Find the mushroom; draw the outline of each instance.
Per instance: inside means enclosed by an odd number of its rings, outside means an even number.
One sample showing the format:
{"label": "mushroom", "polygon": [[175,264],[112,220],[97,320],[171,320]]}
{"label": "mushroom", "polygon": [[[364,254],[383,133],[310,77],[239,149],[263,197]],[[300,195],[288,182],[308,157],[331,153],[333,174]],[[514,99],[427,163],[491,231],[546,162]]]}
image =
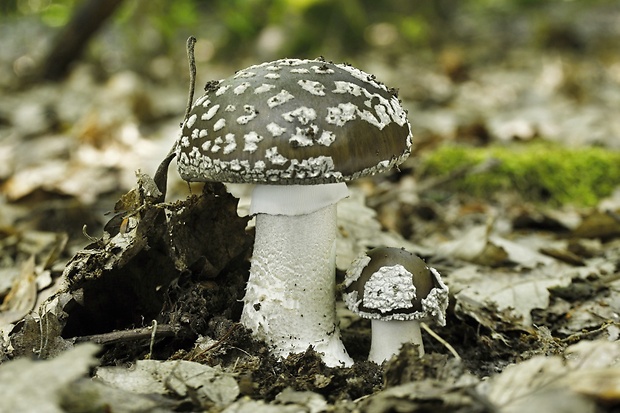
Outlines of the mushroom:
{"label": "mushroom", "polygon": [[448,305],[448,288],[442,281],[440,275],[434,268],[428,267],[424,261],[415,255],[403,249],[396,248],[380,247],[371,250],[357,258],[348,269],[344,283],[345,289],[344,300],[350,310],[362,317],[371,320],[371,346],[368,359],[380,364],[397,353],[404,342],[417,344],[419,356],[425,355],[420,328],[420,321],[434,319],[441,325],[445,326],[445,312]]}
{"label": "mushroom", "polygon": [[214,181],[255,184],[249,213],[256,216],[255,242],[241,320],[259,338],[268,343],[276,356],[284,356],[305,351],[310,346],[323,355],[325,363],[332,366],[351,365],[352,361],[341,342],[335,311],[335,272],[336,202],[349,195],[345,182],[386,171],[404,161],[411,152],[411,131],[406,115],[395,92],[376,80],[373,76],[351,66],[318,60],[283,59],[249,67],[224,80],[208,82],[205,95],[196,100],[183,126],[176,149],[179,174],[187,181]]}

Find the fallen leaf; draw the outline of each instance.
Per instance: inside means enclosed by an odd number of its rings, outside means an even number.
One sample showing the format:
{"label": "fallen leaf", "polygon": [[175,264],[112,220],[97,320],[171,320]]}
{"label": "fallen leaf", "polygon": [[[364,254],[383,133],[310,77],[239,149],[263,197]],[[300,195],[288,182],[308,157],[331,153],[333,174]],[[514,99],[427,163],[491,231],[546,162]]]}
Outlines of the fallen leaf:
{"label": "fallen leaf", "polygon": [[230,374],[223,372],[221,368],[208,366],[198,363],[184,360],[172,361],[138,360],[131,369],[120,367],[104,367],[98,368],[95,377],[103,382],[120,389],[140,394],[154,393],[163,395],[171,393],[183,398],[191,395],[199,400],[203,407],[213,403],[217,406],[225,406],[233,402],[239,394],[239,388],[235,379]]}
{"label": "fallen leaf", "polygon": [[19,276],[15,278],[11,289],[0,306],[0,327],[9,324],[13,323],[21,319],[33,309],[37,298],[37,278],[35,266],[35,259],[32,255],[22,266]]}
{"label": "fallen leaf", "polygon": [[495,242],[491,241],[490,236],[491,224],[486,224],[473,227],[458,238],[440,245],[437,249],[437,255],[445,257],[451,257],[482,265],[492,266],[496,266],[506,262],[508,258],[508,253],[499,245]]}
{"label": "fallen leaf", "polygon": [[598,412],[597,401],[608,402],[618,402],[620,394],[620,365],[617,364],[620,359],[620,342],[611,342],[603,340],[583,341],[566,349],[563,356],[537,356],[523,362],[509,366],[501,373],[478,385],[477,390],[496,406],[501,413],[509,413],[526,411],[536,405],[536,410],[552,413],[581,413]]}
{"label": "fallen leaf", "polygon": [[277,395],[275,399],[278,403],[285,405],[296,405],[301,406],[309,413],[319,413],[327,410],[328,405],[324,397],[320,394],[309,391],[296,391],[291,388],[287,388]]}
{"label": "fallen leaf", "polygon": [[65,411],[62,405],[62,395],[73,382],[87,374],[90,368],[97,364],[97,360],[93,357],[100,347],[93,344],[85,343],[65,352],[50,360],[38,361],[22,358],[13,360],[0,365],[0,404],[2,412],[34,412],[61,413]]}
{"label": "fallen leaf", "polygon": [[504,328],[508,327],[529,329],[532,324],[531,310],[538,308],[546,309],[549,304],[549,288],[570,285],[571,277],[561,267],[557,266],[541,267],[530,270],[525,270],[519,273],[505,270],[486,270],[471,266],[464,267],[454,271],[450,274],[449,281],[451,291],[455,291],[456,312],[468,315],[487,327],[497,331],[502,323]]}

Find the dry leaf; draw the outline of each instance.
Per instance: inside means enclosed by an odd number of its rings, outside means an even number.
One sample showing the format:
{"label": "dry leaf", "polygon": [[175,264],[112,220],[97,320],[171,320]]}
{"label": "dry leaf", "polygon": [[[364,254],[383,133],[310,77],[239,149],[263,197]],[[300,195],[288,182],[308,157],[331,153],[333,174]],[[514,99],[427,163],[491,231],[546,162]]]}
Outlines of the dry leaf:
{"label": "dry leaf", "polygon": [[239,394],[239,388],[235,379],[230,374],[223,372],[221,368],[208,366],[198,363],[184,360],[172,361],[138,360],[131,369],[120,367],[104,367],[98,368],[95,377],[103,382],[120,389],[140,394],[147,394],[154,393],[163,395],[172,393],[179,397],[187,397],[190,393],[199,399],[202,405],[214,404],[218,406],[226,406],[235,400]]}
{"label": "dry leaf", "polygon": [[508,258],[508,254],[502,247],[491,241],[489,237],[491,226],[488,224],[473,227],[458,239],[441,244],[437,249],[437,255],[445,257],[451,257],[482,265],[493,266],[499,265],[506,262]]}
{"label": "dry leaf", "polygon": [[494,330],[498,329],[501,323],[505,323],[504,327],[521,328],[527,329],[532,326],[531,311],[537,308],[546,308],[549,304],[549,288],[569,285],[571,281],[570,275],[559,266],[541,267],[519,273],[497,270],[485,270],[470,266],[453,271],[450,275],[449,281],[451,290],[455,291],[456,311],[474,318],[481,324]]}
{"label": "dry leaf", "polygon": [[620,359],[620,342],[612,342],[600,340],[589,342],[584,341],[568,348],[562,356],[537,356],[529,360],[508,367],[501,373],[478,385],[477,389],[495,405],[501,413],[509,413],[526,411],[536,405],[536,410],[551,413],[577,413],[598,412],[596,405],[597,400],[605,402],[618,402],[620,394],[620,365],[617,364]]}
{"label": "dry leaf", "polygon": [[33,255],[29,260],[22,264],[20,275],[13,281],[13,285],[11,289],[0,306],[0,327],[9,324],[13,323],[21,319],[33,309],[37,298],[37,278],[35,268],[35,259]]}
{"label": "dry leaf", "polygon": [[94,355],[100,348],[93,344],[86,343],[75,347],[53,359],[44,361],[24,358],[16,359],[0,365],[0,409],[4,412],[34,412],[61,413],[66,412],[62,406],[62,395],[71,384],[79,378],[86,375],[91,367],[97,364]]}

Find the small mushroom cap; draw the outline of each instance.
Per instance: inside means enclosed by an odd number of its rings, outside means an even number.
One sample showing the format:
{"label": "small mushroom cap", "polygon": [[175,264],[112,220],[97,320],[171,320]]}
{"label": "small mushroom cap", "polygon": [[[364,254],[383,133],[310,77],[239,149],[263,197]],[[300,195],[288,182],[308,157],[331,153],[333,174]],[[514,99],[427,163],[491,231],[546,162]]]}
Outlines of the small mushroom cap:
{"label": "small mushroom cap", "polygon": [[435,318],[440,325],[445,325],[445,312],[448,305],[448,289],[435,269],[428,267],[424,261],[415,255],[403,249],[396,248],[380,247],[369,251],[355,260],[347,272],[345,280],[344,300],[350,310],[364,318],[387,320],[422,320]]}
{"label": "small mushroom cap", "polygon": [[209,82],[204,95],[196,100],[183,126],[176,148],[179,174],[187,181],[216,181],[237,183],[288,184],[302,185],[343,182],[385,171],[403,162],[411,152],[412,143],[410,126],[406,114],[394,90],[375,80],[373,76],[351,66],[316,60],[283,59],[249,67],[224,80]]}

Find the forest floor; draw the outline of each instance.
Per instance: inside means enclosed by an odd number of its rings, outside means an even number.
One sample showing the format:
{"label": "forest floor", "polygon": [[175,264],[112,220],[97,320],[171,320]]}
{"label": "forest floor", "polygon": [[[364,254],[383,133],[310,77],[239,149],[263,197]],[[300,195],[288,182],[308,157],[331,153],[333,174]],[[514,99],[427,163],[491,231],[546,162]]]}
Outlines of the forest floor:
{"label": "forest floor", "polygon": [[[446,327],[430,324],[422,331],[426,354],[419,359],[415,346],[404,346],[399,354],[381,366],[366,360],[370,344],[370,323],[347,310],[338,296],[338,316],[345,346],[356,363],[350,368],[327,367],[312,349],[279,361],[238,322],[253,243],[253,221],[248,217],[249,187],[188,184],[180,179],[172,162],[165,202],[158,201],[152,177],[177,137],[187,98],[186,84],[152,80],[128,70],[102,77],[95,66],[82,62],[64,82],[9,88],[6,72],[0,73],[4,89],[0,107],[0,399],[0,411],[85,412],[89,411],[362,412],[516,412],[527,408],[547,412],[620,412],[620,183],[615,162],[620,145],[620,55],[586,46],[597,41],[596,32],[577,32],[586,45],[556,49],[514,49],[489,62],[475,49],[447,47],[432,61],[418,61],[415,55],[387,56],[376,50],[356,59],[355,65],[398,89],[414,131],[414,153],[397,171],[351,183],[351,195],[338,206],[337,282],[357,255],[375,246],[402,247],[421,256],[441,273],[451,292]],[[548,181],[528,174],[532,165],[523,165],[528,185],[509,185],[493,192],[471,193],[463,184],[466,179],[483,182],[506,173],[501,156],[489,155],[473,164],[456,162],[438,173],[433,156],[446,148],[499,148],[506,158],[542,142],[549,154],[568,149],[566,163],[536,161],[552,176],[564,178]],[[586,179],[602,191],[592,197],[560,201],[549,194],[567,193]],[[236,68],[213,64],[210,79],[199,75],[199,82],[231,75]],[[582,159],[591,147],[613,155]],[[608,16],[620,19],[617,7]]]}

